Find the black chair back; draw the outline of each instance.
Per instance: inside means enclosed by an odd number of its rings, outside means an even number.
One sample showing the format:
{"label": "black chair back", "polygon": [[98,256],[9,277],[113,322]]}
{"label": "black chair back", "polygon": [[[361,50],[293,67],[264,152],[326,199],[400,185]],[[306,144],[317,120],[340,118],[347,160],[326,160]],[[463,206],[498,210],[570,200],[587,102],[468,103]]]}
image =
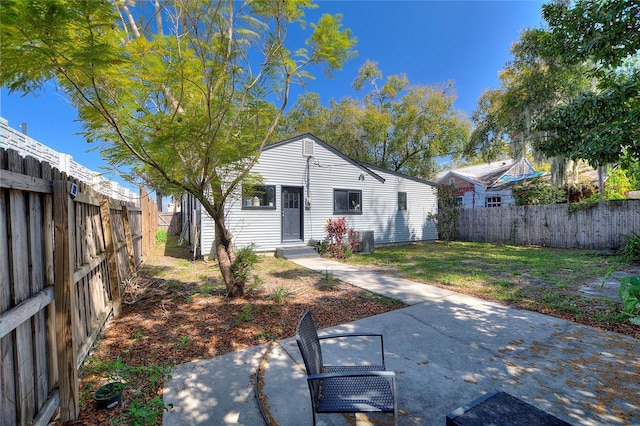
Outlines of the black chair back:
{"label": "black chair back", "polygon": [[[301,317],[296,330],[297,336],[297,343],[303,358],[307,375],[322,374],[323,362],[321,349],[316,327],[310,312],[306,311]],[[318,397],[320,383],[316,380],[309,383],[313,401],[317,401]]]}

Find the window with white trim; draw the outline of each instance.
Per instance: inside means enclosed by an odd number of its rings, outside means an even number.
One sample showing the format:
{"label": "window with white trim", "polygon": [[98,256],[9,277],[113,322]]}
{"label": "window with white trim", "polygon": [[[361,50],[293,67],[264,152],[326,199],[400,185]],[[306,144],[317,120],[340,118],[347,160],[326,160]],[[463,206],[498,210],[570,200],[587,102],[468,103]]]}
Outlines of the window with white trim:
{"label": "window with white trim", "polygon": [[485,200],[485,207],[501,207],[501,197],[486,197]]}
{"label": "window with white trim", "polygon": [[334,189],[334,214],[362,214],[362,191],[360,190]]}

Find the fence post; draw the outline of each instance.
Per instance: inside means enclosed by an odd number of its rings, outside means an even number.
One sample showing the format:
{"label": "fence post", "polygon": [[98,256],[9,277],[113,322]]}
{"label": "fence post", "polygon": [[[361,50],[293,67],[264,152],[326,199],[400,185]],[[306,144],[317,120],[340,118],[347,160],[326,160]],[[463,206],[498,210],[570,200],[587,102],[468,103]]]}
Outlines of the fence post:
{"label": "fence post", "polygon": [[150,212],[149,203],[150,205],[149,197],[144,187],[140,186],[139,188],[140,192],[141,221],[142,243],[142,252],[143,258],[147,257],[150,248],[150,244],[149,231],[150,227],[149,216]]}
{"label": "fence post", "polygon": [[108,198],[103,198],[100,202],[100,213],[103,231],[109,269],[110,295],[112,303],[114,317],[120,316],[121,311],[120,283],[116,258],[116,253],[113,238],[111,222],[110,205]]}
{"label": "fence post", "polygon": [[134,250],[132,234],[130,224],[128,212],[128,207],[124,204],[122,207],[122,216],[123,226],[125,234],[125,240],[128,253],[129,261],[129,274],[135,273],[136,267],[134,256]]}
{"label": "fence post", "polygon": [[73,286],[73,277],[75,266],[75,234],[73,201],[69,194],[70,182],[63,180],[53,181],[54,201],[55,250],[54,254],[56,323],[56,334],[58,363],[60,406],[61,421],[69,421],[77,419],[79,412],[79,387],[78,383],[76,331],[77,313],[77,305],[76,292]]}

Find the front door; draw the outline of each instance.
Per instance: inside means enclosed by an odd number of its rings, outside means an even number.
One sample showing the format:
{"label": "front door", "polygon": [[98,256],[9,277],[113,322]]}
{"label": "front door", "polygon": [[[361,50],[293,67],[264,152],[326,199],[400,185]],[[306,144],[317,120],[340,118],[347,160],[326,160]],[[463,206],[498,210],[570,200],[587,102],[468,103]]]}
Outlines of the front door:
{"label": "front door", "polygon": [[282,202],[282,240],[285,241],[302,240],[302,188],[298,187],[282,187],[282,194],[281,198]]}

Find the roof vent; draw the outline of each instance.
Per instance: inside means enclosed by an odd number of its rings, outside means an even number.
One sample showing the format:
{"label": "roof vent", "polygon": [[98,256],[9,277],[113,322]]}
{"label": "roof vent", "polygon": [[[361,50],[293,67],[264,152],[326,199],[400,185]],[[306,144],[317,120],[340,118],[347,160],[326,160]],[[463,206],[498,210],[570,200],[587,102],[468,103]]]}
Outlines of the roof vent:
{"label": "roof vent", "polygon": [[304,138],[302,141],[302,153],[303,157],[313,157],[314,151],[314,142],[313,140],[308,138]]}

